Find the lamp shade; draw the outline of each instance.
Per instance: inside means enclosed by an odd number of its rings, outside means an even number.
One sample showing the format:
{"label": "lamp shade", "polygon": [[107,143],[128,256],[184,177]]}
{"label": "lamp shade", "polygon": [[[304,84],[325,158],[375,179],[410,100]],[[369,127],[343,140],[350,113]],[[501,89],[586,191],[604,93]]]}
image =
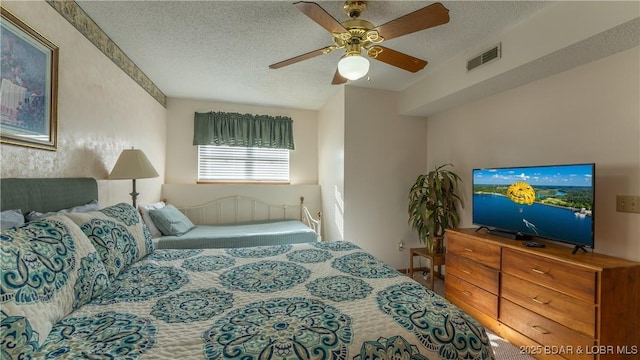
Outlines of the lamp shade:
{"label": "lamp shade", "polygon": [[109,179],[138,179],[159,177],[159,175],[142,150],[138,149],[125,149],[120,155],[116,163],[109,176]]}
{"label": "lamp shade", "polygon": [[349,80],[356,80],[361,78],[368,73],[370,64],[368,60],[360,55],[361,54],[348,54],[342,57],[338,64],[338,70],[341,76]]}

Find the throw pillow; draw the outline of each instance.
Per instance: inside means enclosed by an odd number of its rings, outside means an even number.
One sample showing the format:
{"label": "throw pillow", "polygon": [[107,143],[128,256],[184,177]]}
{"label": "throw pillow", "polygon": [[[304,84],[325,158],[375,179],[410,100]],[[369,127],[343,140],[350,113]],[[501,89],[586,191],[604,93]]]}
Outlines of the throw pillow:
{"label": "throw pillow", "polygon": [[149,211],[155,209],[159,209],[165,206],[165,202],[158,202],[156,203],[147,204],[143,205],[140,205],[139,208],[141,214],[144,222],[148,229],[153,239],[161,236],[162,234],[158,228],[155,225],[149,214]]}
{"label": "throw pillow", "polygon": [[0,235],[0,262],[2,273],[0,296],[2,340],[2,354],[16,355],[30,352],[43,344],[54,324],[77,308],[99,296],[111,286],[104,266],[90,241],[74,222],[62,215],[54,215],[27,224],[19,228],[3,229]]}
{"label": "throw pillow", "polygon": [[86,204],[73,207],[74,208],[63,209],[56,212],[50,212],[44,213],[33,211],[29,212],[25,217],[27,222],[31,221],[56,214],[74,213],[81,212],[86,212],[98,210],[101,208],[97,200],[94,200]]}
{"label": "throw pillow", "polygon": [[105,266],[110,280],[114,280],[117,276],[129,266],[153,251],[154,247],[149,231],[144,225],[140,215],[132,205],[124,203],[120,203],[100,210],[86,213],[70,213],[65,215],[75,222],[92,242]]}
{"label": "throw pillow", "polygon": [[180,236],[194,228],[195,226],[185,215],[172,205],[169,204],[162,208],[148,211],[154,223],[162,233],[164,235]]}
{"label": "throw pillow", "polygon": [[25,222],[25,219],[20,209],[16,209],[14,210],[7,210],[0,212],[0,228],[5,229],[22,226]]}

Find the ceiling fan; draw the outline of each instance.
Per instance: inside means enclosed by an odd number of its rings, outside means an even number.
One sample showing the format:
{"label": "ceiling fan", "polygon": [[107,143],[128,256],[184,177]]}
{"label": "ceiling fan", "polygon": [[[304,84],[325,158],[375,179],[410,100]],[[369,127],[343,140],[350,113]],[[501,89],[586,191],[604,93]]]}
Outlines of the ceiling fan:
{"label": "ceiling fan", "polygon": [[362,56],[363,52],[369,57],[414,73],[422,69],[427,65],[427,61],[381,46],[381,42],[444,24],[449,22],[449,10],[440,3],[435,3],[376,27],[368,21],[358,18],[368,5],[366,1],[349,0],[345,2],[344,9],[350,19],[340,23],[315,2],[297,1],[294,6],[332,34],[334,44],[270,65],[269,68],[276,69],[321,55],[330,53],[338,49],[344,49],[345,53],[340,60],[333,79],[332,84],[342,84],[350,80],[356,80],[366,75],[369,69],[369,61]]}

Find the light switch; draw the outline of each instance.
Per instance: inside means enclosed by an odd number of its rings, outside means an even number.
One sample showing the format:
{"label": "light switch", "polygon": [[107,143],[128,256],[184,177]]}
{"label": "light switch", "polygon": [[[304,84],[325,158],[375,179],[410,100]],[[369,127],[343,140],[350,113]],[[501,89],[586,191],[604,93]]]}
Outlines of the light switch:
{"label": "light switch", "polygon": [[640,196],[624,195],[616,195],[616,212],[640,213]]}

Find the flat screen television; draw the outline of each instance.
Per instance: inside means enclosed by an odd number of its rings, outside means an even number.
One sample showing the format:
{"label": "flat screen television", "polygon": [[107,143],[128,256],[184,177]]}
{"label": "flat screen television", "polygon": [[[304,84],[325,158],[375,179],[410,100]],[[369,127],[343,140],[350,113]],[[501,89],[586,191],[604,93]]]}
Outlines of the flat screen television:
{"label": "flat screen television", "polygon": [[582,164],[473,169],[473,223],[493,233],[514,239],[526,239],[533,236],[575,245],[574,253],[579,249],[594,248],[594,227],[595,163]]}

